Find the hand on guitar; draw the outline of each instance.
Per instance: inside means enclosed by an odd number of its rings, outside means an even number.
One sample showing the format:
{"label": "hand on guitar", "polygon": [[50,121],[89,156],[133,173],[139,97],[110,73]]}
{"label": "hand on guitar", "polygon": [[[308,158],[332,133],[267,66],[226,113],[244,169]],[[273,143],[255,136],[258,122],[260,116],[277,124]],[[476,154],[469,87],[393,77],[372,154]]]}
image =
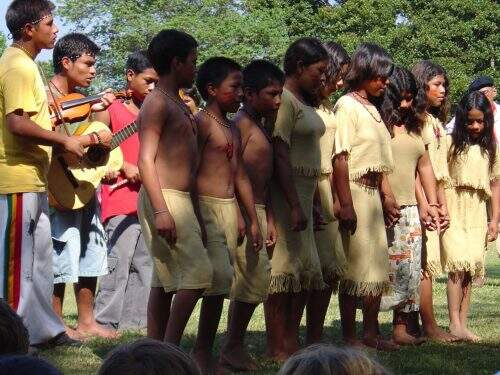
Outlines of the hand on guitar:
{"label": "hand on guitar", "polygon": [[115,94],[114,96],[113,92],[110,88],[105,90],[105,93],[101,98],[100,102],[96,103],[91,106],[91,111],[94,112],[98,112],[106,110],[116,99]]}
{"label": "hand on guitar", "polygon": [[102,180],[104,184],[110,184],[114,183],[120,174],[120,173],[121,172],[110,169],[108,169],[105,175]]}
{"label": "hand on guitar", "polygon": [[141,182],[141,178],[139,172],[138,167],[130,163],[126,162],[123,163],[122,171],[128,181],[133,184]]}
{"label": "hand on guitar", "polygon": [[84,156],[84,148],[81,142],[80,141],[80,137],[76,136],[68,136],[70,137],[66,137],[62,145],[65,152],[68,152],[74,154],[80,158]]}
{"label": "hand on guitar", "polygon": [[110,131],[106,130],[101,130],[98,132],[99,138],[100,140],[102,145],[108,148],[110,148],[112,139],[113,139],[113,135]]}

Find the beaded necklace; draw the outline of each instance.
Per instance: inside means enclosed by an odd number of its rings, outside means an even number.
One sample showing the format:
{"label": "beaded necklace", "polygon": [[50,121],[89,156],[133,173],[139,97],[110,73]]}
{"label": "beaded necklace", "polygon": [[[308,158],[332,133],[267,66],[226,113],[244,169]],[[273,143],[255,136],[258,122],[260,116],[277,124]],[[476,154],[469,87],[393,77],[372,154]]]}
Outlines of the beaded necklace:
{"label": "beaded necklace", "polygon": [[184,103],[180,101],[157,85],[155,88],[172,101],[182,110],[184,114],[189,120],[192,128],[193,134],[196,134],[196,121],[192,113],[185,103]]}
{"label": "beaded necklace", "polygon": [[[226,121],[222,121],[219,119],[212,113],[204,108],[201,111],[205,113],[207,116],[216,121],[219,125],[223,127],[221,130],[222,130],[227,141],[225,148],[226,156],[228,160],[231,160],[233,156],[234,150],[234,145],[232,139],[233,138],[231,129],[230,128],[230,124],[227,123],[227,119]],[[231,141],[230,141],[226,131],[225,132],[224,128],[228,129],[230,133]]]}

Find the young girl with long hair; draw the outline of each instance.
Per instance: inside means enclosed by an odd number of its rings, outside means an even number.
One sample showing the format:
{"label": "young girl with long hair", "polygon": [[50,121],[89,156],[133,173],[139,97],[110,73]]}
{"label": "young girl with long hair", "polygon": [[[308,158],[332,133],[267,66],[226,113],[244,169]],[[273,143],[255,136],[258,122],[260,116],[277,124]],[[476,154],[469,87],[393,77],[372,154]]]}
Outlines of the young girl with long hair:
{"label": "young girl with long hair", "polygon": [[[428,230],[435,230],[439,221],[437,205],[436,182],[426,145],[421,135],[421,124],[412,105],[417,92],[417,87],[413,75],[408,70],[396,67],[390,78],[381,107],[381,115],[391,135],[391,147],[395,164],[394,171],[388,176],[396,201],[400,207],[401,217],[393,227],[387,229],[389,247],[390,277],[392,288],[391,294],[382,297],[381,310],[393,310],[393,339],[396,344],[411,345],[422,343],[424,339],[414,337],[407,330],[410,313],[419,311],[419,290],[420,284],[422,239],[421,220]],[[417,205],[418,201],[415,193],[417,172],[427,197],[430,209],[419,211]]]}
{"label": "young girl with long hair", "polygon": [[[415,65],[412,69],[412,73],[416,79],[418,90],[415,100],[415,106],[417,115],[423,123],[422,130],[422,137],[428,145],[429,155],[437,183],[437,207],[440,219],[438,231],[424,231],[422,261],[423,275],[420,292],[420,314],[425,336],[430,339],[443,342],[453,341],[457,338],[443,330],[437,325],[433,309],[432,286],[432,278],[442,273],[441,261],[441,252],[440,237],[449,225],[449,216],[444,191],[445,184],[449,179],[449,174],[447,162],[447,150],[446,135],[443,124],[446,120],[448,108],[449,81],[445,69],[439,65],[427,60],[423,60]],[[419,179],[417,179],[417,195],[421,196],[421,210],[429,211],[431,207],[422,191]],[[412,319],[412,332],[419,335],[418,322],[418,315],[414,313]]]}
{"label": "young girl with long hair", "polygon": [[[349,345],[365,345],[384,350],[394,350],[396,345],[381,339],[378,334],[377,320],[382,294],[389,289],[389,261],[382,200],[387,204],[388,211],[394,211],[392,220],[397,219],[397,207],[392,202],[392,193],[385,182],[384,175],[393,171],[393,162],[389,133],[374,103],[380,100],[384,92],[393,68],[392,60],[382,48],[373,44],[361,44],[353,55],[350,67],[345,79],[350,92],[341,97],[336,104],[334,110],[337,125],[334,148],[334,166],[335,186],[340,205],[339,216],[343,245],[347,260],[346,269],[340,280],[339,299],[343,339]],[[355,319],[357,300],[361,298],[363,315],[363,343],[356,339]]]}
{"label": "young girl with long hair", "polygon": [[329,62],[326,81],[319,94],[320,105],[316,111],[325,124],[326,130],[319,143],[321,154],[321,174],[318,179],[318,197],[322,222],[321,228],[315,232],[316,245],[322,270],[323,279],[326,285],[324,289],[312,291],[307,306],[307,325],[306,344],[321,342],[325,317],[333,291],[337,288],[340,275],[345,271],[345,256],[343,250],[338,221],[334,215],[333,172],[332,160],[334,139],[336,124],[332,105],[329,98],[333,93],[344,86],[343,79],[349,65],[350,57],[343,47],[333,42],[329,42],[324,44],[329,56]]}
{"label": "young girl with long hair", "polygon": [[[467,321],[472,289],[471,286],[472,278],[483,276],[485,253],[487,241],[494,241],[497,237],[500,214],[500,163],[498,159],[497,146],[493,131],[494,123],[491,105],[484,93],[476,91],[465,95],[457,108],[455,126],[451,138],[448,153],[448,162],[450,174],[450,180],[446,187],[445,191],[450,217],[450,227],[442,236],[443,255],[443,266],[448,275],[447,295],[450,324],[449,328],[452,334],[466,341],[479,341],[479,337],[469,330]],[[491,206],[491,219],[488,225],[486,207],[488,199]]]}
{"label": "young girl with long hair", "polygon": [[325,125],[317,113],[314,105],[328,66],[328,54],[320,41],[314,38],[303,38],[293,42],[285,54],[284,67],[286,78],[279,110],[272,134],[273,145],[275,157],[275,177],[270,189],[277,230],[277,240],[271,260],[271,275],[268,299],[265,304],[266,322],[268,337],[268,355],[279,360],[285,360],[299,348],[299,325],[310,291],[324,287],[320,264],[314,238],[313,225],[313,200],[317,184],[317,179],[321,172],[321,157],[319,140],[325,131]]}

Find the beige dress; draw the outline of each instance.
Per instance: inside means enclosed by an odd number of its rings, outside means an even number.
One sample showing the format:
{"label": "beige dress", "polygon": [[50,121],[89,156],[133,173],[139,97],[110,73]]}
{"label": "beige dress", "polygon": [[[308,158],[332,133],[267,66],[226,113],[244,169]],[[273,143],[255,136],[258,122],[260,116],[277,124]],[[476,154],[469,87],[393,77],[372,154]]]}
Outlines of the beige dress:
{"label": "beige dress", "polygon": [[274,138],[279,138],[288,144],[290,148],[290,157],[293,175],[293,183],[296,189],[301,207],[308,220],[307,228],[300,232],[291,231],[291,212],[290,207],[281,188],[275,180],[271,185],[271,196],[278,236],[271,260],[271,276],[269,293],[278,293],[299,292],[304,290],[325,288],[314,237],[312,213],[313,199],[321,169],[321,158],[319,140],[325,131],[325,126],[315,109],[302,103],[288,89],[283,90],[282,101],[272,133]]}
{"label": "beige dress", "polygon": [[[445,130],[440,120],[428,113],[422,131],[422,137],[428,146],[429,155],[431,163],[436,179],[438,185],[445,185],[449,178],[449,174],[447,160],[447,142]],[[429,275],[434,276],[440,275],[442,271],[441,260],[442,255],[440,242],[441,236],[437,231],[424,231],[422,259],[422,267]]]}
{"label": "beige dress", "polygon": [[496,153],[494,167],[490,172],[488,155],[482,152],[479,145],[472,145],[449,164],[450,180],[446,186],[445,192],[450,218],[450,226],[444,233],[442,237],[442,255],[443,271],[448,272],[468,271],[473,276],[484,276],[484,260],[487,243],[487,222],[486,203],[491,196],[490,181],[500,178],[500,162]]}
{"label": "beige dress", "polygon": [[318,189],[321,205],[323,218],[327,224],[323,226],[322,230],[315,232],[315,239],[322,270],[323,278],[326,284],[335,290],[338,285],[338,281],[340,277],[345,271],[347,265],[340,232],[338,220],[335,218],[333,205],[334,199],[331,186],[331,180],[333,169],[332,162],[334,138],[336,126],[334,113],[329,103],[325,103],[316,111],[324,122],[326,129],[325,134],[320,138],[321,160],[321,174],[318,180]]}
{"label": "beige dress", "polygon": [[337,126],[335,137],[334,154],[347,153],[351,194],[357,218],[357,228],[354,234],[342,232],[343,245],[347,260],[347,266],[345,274],[341,277],[340,291],[347,294],[359,296],[378,295],[386,292],[389,288],[389,270],[388,247],[381,200],[378,189],[361,184],[357,180],[368,172],[390,173],[393,169],[393,161],[390,143],[390,135],[381,119],[380,115],[374,106],[364,105],[348,94],[339,99],[334,109]]}

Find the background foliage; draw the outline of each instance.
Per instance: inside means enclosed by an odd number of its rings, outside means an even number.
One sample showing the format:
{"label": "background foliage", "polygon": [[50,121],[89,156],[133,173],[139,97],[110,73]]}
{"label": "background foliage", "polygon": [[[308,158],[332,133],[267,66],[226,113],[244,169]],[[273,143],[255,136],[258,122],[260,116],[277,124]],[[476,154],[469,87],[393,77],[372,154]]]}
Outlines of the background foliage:
{"label": "background foliage", "polygon": [[6,47],[6,38],[4,34],[0,32],[0,53],[1,55]]}
{"label": "background foliage", "polygon": [[390,53],[398,64],[409,67],[421,59],[431,59],[443,65],[447,70],[452,82],[452,99],[456,101],[474,77],[480,74],[489,74],[498,82],[499,78],[500,44],[499,32],[500,18],[500,7],[495,0],[346,0],[342,1],[310,0],[86,0],[61,0],[59,10],[61,17],[73,24],[75,30],[86,32],[96,39],[104,49],[100,62],[100,86],[120,82],[127,54],[137,48],[145,48],[152,36],[162,28],[178,28],[193,34],[200,43],[200,63],[209,56],[224,55],[233,58],[244,64],[254,58],[267,58],[279,64],[289,43],[300,36],[314,36],[326,41],[331,40],[340,42],[351,53],[360,42],[367,41],[379,43]]}

